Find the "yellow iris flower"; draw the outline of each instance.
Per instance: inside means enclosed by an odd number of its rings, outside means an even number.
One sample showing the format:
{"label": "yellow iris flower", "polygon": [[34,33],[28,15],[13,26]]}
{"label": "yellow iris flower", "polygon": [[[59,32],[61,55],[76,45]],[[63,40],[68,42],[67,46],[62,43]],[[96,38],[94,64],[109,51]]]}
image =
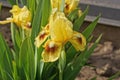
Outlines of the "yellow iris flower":
{"label": "yellow iris flower", "polygon": [[[44,49],[42,53],[42,57],[44,62],[52,62],[57,60],[58,59],[59,59],[61,51],[62,51],[62,47],[69,41],[74,46],[77,51],[83,51],[85,48],[86,44],[86,40],[84,36],[80,33],[75,31],[73,31],[73,24],[66,18],[64,13],[60,12],[56,12],[56,13],[51,15],[49,24],[44,28],[43,29],[37,37],[36,37],[35,41],[35,45],[38,47],[41,46],[45,41],[44,48]],[[48,27],[49,25],[49,29]]]}
{"label": "yellow iris flower", "polygon": [[59,12],[62,0],[51,0],[52,9],[53,8],[57,8]]}
{"label": "yellow iris flower", "polygon": [[24,29],[30,29],[31,27],[31,14],[29,10],[28,10],[26,6],[25,6],[22,8],[20,8],[16,5],[14,5],[12,9],[9,11],[12,13],[12,17],[5,19],[7,20],[1,21],[0,20],[0,24],[6,24],[12,22],[13,22],[18,26],[23,28]]}
{"label": "yellow iris flower", "polygon": [[79,0],[65,0],[65,9],[64,10],[66,14],[68,14],[72,11],[76,9],[79,3]]}
{"label": "yellow iris flower", "polygon": [[[71,12],[76,9],[79,3],[79,0],[65,0],[65,5],[64,10],[65,14],[69,14]],[[53,8],[57,8],[59,12],[61,6],[62,0],[51,0],[52,9]],[[79,14],[81,14],[81,11],[79,9]]]}

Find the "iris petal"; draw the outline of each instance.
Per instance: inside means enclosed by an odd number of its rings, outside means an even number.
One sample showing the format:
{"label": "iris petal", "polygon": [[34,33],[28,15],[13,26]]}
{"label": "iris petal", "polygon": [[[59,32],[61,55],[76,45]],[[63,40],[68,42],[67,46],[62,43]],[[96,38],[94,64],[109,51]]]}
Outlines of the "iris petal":
{"label": "iris petal", "polygon": [[[53,12],[51,16],[50,17],[49,24],[49,28],[46,28],[42,30],[42,33],[41,31],[38,37],[37,36],[35,43],[38,48],[44,41],[45,41],[48,36],[49,36],[49,40],[46,41],[44,47],[44,49],[42,53],[42,57],[44,62],[53,62],[59,59],[61,52],[62,48],[66,43],[66,42],[70,41],[77,51],[80,51],[78,50],[83,51],[85,48],[86,44],[86,40],[84,36],[80,33],[73,31],[73,26],[72,22],[71,22],[66,18],[64,13],[62,12]],[[48,30],[48,35],[46,35],[46,34]]]}
{"label": "iris petal", "polygon": [[[57,13],[57,16],[56,17],[53,21],[50,26],[50,31],[51,39],[58,42],[65,42],[69,40],[72,36],[73,32],[72,28],[73,26],[71,22],[65,17],[66,16],[62,14],[64,13]],[[53,19],[53,18],[52,17],[52,19]]]}
{"label": "iris petal", "polygon": [[7,18],[6,20],[2,21],[0,21],[0,24],[6,24],[14,21],[13,20],[12,18]]}
{"label": "iris petal", "polygon": [[59,12],[62,0],[51,0],[52,9],[53,8],[57,8]]}
{"label": "iris petal", "polygon": [[74,46],[77,51],[83,51],[85,49],[86,43],[86,39],[85,38],[82,34],[78,32],[74,32],[73,38],[71,39],[70,40],[71,44]]}
{"label": "iris petal", "polygon": [[48,38],[49,34],[49,25],[46,25],[46,26],[39,34],[35,39],[35,43],[36,47],[40,47],[43,42],[44,44],[44,41]]}
{"label": "iris petal", "polygon": [[44,48],[45,48],[43,52],[42,53],[42,57],[44,62],[53,62],[57,60],[58,60],[59,56],[60,58],[61,48],[62,48],[61,44],[53,41],[48,40],[45,45]]}
{"label": "iris petal", "polygon": [[79,0],[65,0],[65,5],[66,3],[65,8],[65,13],[68,14],[75,9],[76,9],[79,3]]}
{"label": "iris petal", "polygon": [[10,11],[12,14],[12,18],[7,19],[3,21],[0,21],[0,24],[6,24],[12,22],[13,22],[18,26],[23,28],[24,29],[30,29],[31,27],[31,14],[29,10],[28,10],[26,6],[25,6],[22,8],[20,8],[16,5],[14,5],[12,9]]}
{"label": "iris petal", "polygon": [[28,10],[26,6],[24,6],[24,7],[19,10],[21,11],[15,11],[14,8],[14,6],[12,12],[11,12],[13,15],[13,22],[14,22],[19,26],[25,29],[25,28],[29,28],[28,25],[31,21],[31,14],[29,10]]}

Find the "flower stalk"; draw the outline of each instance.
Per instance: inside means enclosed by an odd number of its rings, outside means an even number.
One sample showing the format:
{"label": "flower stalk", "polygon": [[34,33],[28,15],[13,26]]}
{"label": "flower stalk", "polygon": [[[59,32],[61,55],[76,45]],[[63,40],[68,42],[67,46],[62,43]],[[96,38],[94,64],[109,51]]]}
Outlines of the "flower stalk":
{"label": "flower stalk", "polygon": [[59,71],[59,80],[63,80],[63,74],[64,76],[63,72],[64,74],[64,69],[66,65],[66,55],[64,47],[63,47],[61,52],[58,65]]}

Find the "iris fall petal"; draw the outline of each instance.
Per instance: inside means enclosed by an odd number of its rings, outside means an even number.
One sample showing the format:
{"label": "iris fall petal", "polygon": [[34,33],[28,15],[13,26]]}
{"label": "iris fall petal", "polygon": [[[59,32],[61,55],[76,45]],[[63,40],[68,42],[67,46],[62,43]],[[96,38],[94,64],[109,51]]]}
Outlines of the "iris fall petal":
{"label": "iris fall petal", "polygon": [[58,60],[58,59],[60,56],[61,50],[61,46],[62,48],[61,44],[53,41],[48,40],[45,45],[44,48],[45,48],[43,52],[42,53],[42,57],[44,62],[53,62],[57,60]]}
{"label": "iris fall petal", "polygon": [[46,25],[46,26],[39,34],[35,39],[35,43],[33,43],[37,46],[35,47],[40,47],[43,42],[48,38],[49,34],[49,25]]}
{"label": "iris fall petal", "polygon": [[71,39],[70,40],[71,44],[74,46],[77,51],[83,51],[85,49],[86,43],[86,39],[85,38],[82,34],[78,32],[74,32],[73,38]]}

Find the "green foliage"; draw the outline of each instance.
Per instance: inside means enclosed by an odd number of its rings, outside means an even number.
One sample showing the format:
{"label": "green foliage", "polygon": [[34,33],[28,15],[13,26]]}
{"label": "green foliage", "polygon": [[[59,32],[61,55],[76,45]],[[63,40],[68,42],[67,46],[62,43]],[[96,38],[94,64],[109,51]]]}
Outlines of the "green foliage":
{"label": "green foliage", "polygon": [[[32,42],[34,42],[35,37],[36,37],[41,29],[42,26],[45,26],[48,21],[48,18],[50,14],[51,9],[50,0],[40,0],[38,6],[37,6],[35,15],[33,20],[32,27],[32,33],[31,34]],[[47,5],[47,6],[46,7],[46,5]]]}
{"label": "green foliage", "polygon": [[[36,72],[35,69],[35,60],[33,48],[31,41],[31,39],[30,38],[26,38],[23,42],[20,49],[19,58],[19,68],[23,70],[25,73],[24,74],[26,75],[24,75],[26,78],[26,80],[34,80],[36,76],[35,73]],[[19,71],[21,72],[21,76],[22,74],[23,76],[22,71]]]}
{"label": "green foliage", "polygon": [[96,25],[98,21],[100,16],[98,16],[87,28],[83,31],[83,35],[86,37],[87,40],[89,37],[92,33],[95,28]]}
{"label": "green foliage", "polygon": [[33,43],[34,41],[34,39],[37,35],[40,30],[41,21],[42,13],[42,2],[44,1],[40,0],[38,6],[37,6],[35,15],[33,19],[32,28],[31,36],[32,40]]}
{"label": "green foliage", "polygon": [[[101,38],[102,35],[100,35],[91,48],[88,48],[88,44],[86,47],[85,51],[81,52],[82,51],[76,51],[74,47],[69,43],[65,46],[63,48],[61,52],[59,60],[54,62],[45,63],[42,59],[41,54],[43,50],[43,46],[40,46],[40,48],[37,48],[34,44],[35,39],[38,34],[45,25],[48,24],[50,15],[52,10],[51,5],[51,1],[49,0],[20,0],[20,4],[25,5],[27,6],[32,14],[32,21],[31,23],[32,29],[30,33],[28,32],[30,34],[27,34],[25,30],[22,29],[13,23],[11,23],[11,35],[13,46],[13,48],[9,48],[2,35],[0,33],[0,80],[74,80],[77,75],[81,69],[85,64],[99,42]],[[81,16],[78,16],[78,9],[73,10],[70,14],[66,15],[67,18],[72,22],[73,22],[73,26],[74,30],[79,31],[80,28],[83,23],[86,16],[88,12],[89,8],[88,6],[84,12],[83,12]],[[92,38],[91,35],[98,21],[100,16],[99,16],[82,32],[84,36],[85,36],[87,40],[87,44],[91,41]],[[8,0],[11,5],[18,4],[18,0]],[[64,0],[62,0],[62,4],[60,7],[60,11],[64,11]]]}
{"label": "green foliage", "polygon": [[120,76],[120,71],[117,72],[117,73],[111,76],[108,80],[114,80],[116,78]]}
{"label": "green foliage", "polygon": [[8,80],[11,79],[12,80],[12,70],[13,72],[12,65],[12,55],[10,54],[12,54],[9,48],[4,39],[2,35],[0,33],[0,71],[2,79]]}
{"label": "green foliage", "polygon": [[82,24],[83,23],[86,16],[88,12],[89,8],[88,6],[84,12],[83,12],[81,16],[77,18],[73,24],[74,28],[74,30],[78,31],[80,28]]}
{"label": "green foliage", "polygon": [[64,76],[64,80],[74,80],[76,76],[79,72],[79,70],[83,67],[90,56],[93,52],[100,40],[102,35],[101,34],[90,49],[86,48],[86,50],[80,54],[75,57],[74,60],[71,61],[67,66],[64,73],[65,73]]}
{"label": "green foliage", "polygon": [[42,20],[41,18],[42,22],[41,20],[41,26],[43,26],[44,27],[47,23],[48,25],[48,20],[51,13],[51,7],[50,0],[45,0],[47,1],[43,0],[42,13],[42,18],[41,16]]}
{"label": "green foliage", "polygon": [[18,57],[18,56],[20,48],[22,41],[22,34],[23,33],[19,32],[19,30],[14,23],[11,23],[11,36],[14,47],[16,54],[17,59]]}
{"label": "green foliage", "polygon": [[12,5],[16,5],[17,4],[15,0],[6,0]]}

